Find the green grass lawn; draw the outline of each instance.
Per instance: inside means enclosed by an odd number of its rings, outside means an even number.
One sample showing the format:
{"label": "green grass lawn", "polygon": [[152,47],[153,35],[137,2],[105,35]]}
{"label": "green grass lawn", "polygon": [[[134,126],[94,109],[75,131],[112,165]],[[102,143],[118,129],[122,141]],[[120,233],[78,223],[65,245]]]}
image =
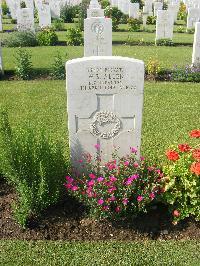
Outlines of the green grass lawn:
{"label": "green grass lawn", "polygon": [[[156,160],[164,155],[165,149],[175,142],[183,142],[188,141],[188,131],[199,127],[200,121],[199,111],[200,109],[200,95],[199,84],[185,83],[155,83],[145,82],[145,96],[143,122],[142,147],[142,154]],[[24,125],[28,123],[34,128],[41,127],[46,128],[48,132],[57,138],[65,139],[67,148],[67,125],[66,102],[65,81],[0,81],[0,105],[8,110],[12,125],[17,126]]]}
{"label": "green grass lawn", "polygon": [[[113,55],[120,56],[129,57],[143,60],[146,64],[151,58],[153,59],[157,59],[162,67],[166,69],[172,69],[176,65],[180,66],[184,66],[191,63],[192,53],[192,47],[166,47],[144,46],[131,46],[120,45],[116,46],[113,46]],[[48,69],[52,66],[54,55],[55,57],[58,50],[63,57],[69,59],[81,57],[83,56],[83,46],[74,47],[70,46],[57,46],[55,47],[32,47],[26,48],[32,55],[32,59],[33,67],[37,69]],[[3,47],[2,52],[3,56],[4,68],[6,70],[15,70],[15,55],[18,48],[7,48]]]}
{"label": "green grass lawn", "polygon": [[158,242],[154,241],[128,243],[110,242],[86,243],[53,242],[37,241],[39,242],[7,241],[0,241],[0,265],[4,266],[7,265],[12,266],[31,265],[44,265],[55,266],[62,265],[73,266],[77,265],[81,266],[92,265],[90,266],[107,265],[124,265],[128,266],[137,265],[177,265],[198,266],[200,261],[200,243],[193,241],[162,241]]}

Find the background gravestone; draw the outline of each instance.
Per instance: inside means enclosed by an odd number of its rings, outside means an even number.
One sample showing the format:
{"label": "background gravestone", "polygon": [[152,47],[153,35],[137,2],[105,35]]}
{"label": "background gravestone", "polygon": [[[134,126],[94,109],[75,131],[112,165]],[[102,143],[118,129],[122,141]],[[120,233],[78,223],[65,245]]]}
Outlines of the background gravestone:
{"label": "background gravestone", "polygon": [[89,9],[87,9],[87,18],[96,17],[104,17],[104,11],[105,10],[101,9],[101,7],[97,0],[91,0],[90,2]]}
{"label": "background gravestone", "polygon": [[100,144],[102,152],[102,158],[104,162],[112,158],[112,154],[115,148],[119,148],[119,155],[122,156],[128,154],[132,146],[136,147],[140,150],[141,138],[143,99],[144,75],[144,63],[139,60],[129,58],[117,57],[87,57],[89,58],[74,59],[66,63],[67,79],[67,101],[69,138],[71,157],[74,165],[80,160],[84,152],[88,152],[92,155],[96,155],[97,151],[93,145]]}
{"label": "background gravestone", "polygon": [[44,27],[50,27],[51,25],[51,15],[50,6],[47,4],[43,4],[40,6],[38,6],[38,11],[39,21],[39,25],[41,28]]}
{"label": "background gravestone", "polygon": [[193,47],[192,63],[194,65],[199,65],[200,67],[200,22],[197,22],[195,28],[194,40]]}
{"label": "background gravestone", "polygon": [[22,8],[17,10],[17,27],[18,31],[35,31],[34,24],[34,17],[33,10],[29,8]]}
{"label": "background gravestone", "polygon": [[100,17],[92,17],[84,20],[84,56],[111,56],[112,54],[112,21],[110,18]]}
{"label": "background gravestone", "polygon": [[173,29],[174,19],[173,14],[172,16],[168,10],[158,10],[157,12],[156,29],[156,40],[163,39],[172,39],[173,37]]}
{"label": "background gravestone", "polygon": [[3,65],[2,55],[1,46],[1,41],[0,43],[0,75],[3,74],[4,74]]}

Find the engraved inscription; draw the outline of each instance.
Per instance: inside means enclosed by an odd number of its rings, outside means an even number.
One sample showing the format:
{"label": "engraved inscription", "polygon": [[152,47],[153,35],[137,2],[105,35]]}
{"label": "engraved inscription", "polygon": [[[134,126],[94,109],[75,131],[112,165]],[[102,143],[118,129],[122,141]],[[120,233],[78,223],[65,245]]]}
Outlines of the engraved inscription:
{"label": "engraved inscription", "polygon": [[[120,120],[113,112],[109,111],[101,111],[96,113],[91,124],[90,125],[90,132],[94,135],[99,137],[103,139],[108,139],[113,138],[120,132],[121,128],[121,122]],[[104,125],[109,125],[113,127],[109,130],[105,131],[105,128],[102,133],[101,130],[99,128],[106,126]]]}
{"label": "engraved inscription", "polygon": [[136,88],[137,87],[133,84],[130,85],[126,84],[125,75],[124,76],[125,70],[125,69],[121,67],[91,67],[87,69],[88,77],[88,83],[80,86],[80,91],[104,90],[122,89],[127,90],[135,90]]}

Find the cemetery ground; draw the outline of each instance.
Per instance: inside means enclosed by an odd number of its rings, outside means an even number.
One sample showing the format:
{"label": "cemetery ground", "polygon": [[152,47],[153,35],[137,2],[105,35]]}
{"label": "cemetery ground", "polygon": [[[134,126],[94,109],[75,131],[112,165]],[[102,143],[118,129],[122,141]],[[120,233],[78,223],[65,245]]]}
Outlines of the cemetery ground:
{"label": "cemetery ground", "polygon": [[[199,250],[200,228],[198,223],[191,219],[187,219],[175,226],[171,224],[171,219],[164,206],[159,206],[157,210],[152,209],[148,215],[143,215],[132,221],[126,221],[114,224],[107,222],[101,223],[84,217],[84,207],[65,195],[60,203],[45,210],[40,218],[31,220],[26,230],[22,229],[13,218],[11,206],[17,196],[13,188],[6,184],[4,179],[0,177],[0,207],[1,213],[0,232],[0,265],[29,265],[33,264],[40,265],[49,261],[49,265],[109,265],[120,264],[127,265],[140,264],[147,265],[153,262],[155,266],[164,263],[170,265],[186,265],[189,260],[191,265],[199,265]],[[37,133],[37,128],[44,128],[53,139],[57,140],[62,139],[66,146],[66,157],[69,153],[66,133],[67,123],[65,81],[51,80],[48,74],[54,56],[58,50],[64,58],[71,59],[83,56],[83,47],[64,46],[65,42],[66,31],[57,32],[59,39],[59,45],[54,47],[39,47],[25,48],[32,53],[33,68],[37,74],[33,81],[16,81],[14,74],[16,48],[9,48],[3,47],[5,74],[5,80],[0,81],[0,106],[7,109],[12,128],[17,128],[29,126]],[[152,159],[154,163],[162,163],[165,159],[165,151],[171,144],[189,141],[189,137],[185,137],[190,130],[199,127],[200,121],[199,113],[200,107],[200,96],[199,83],[151,82],[145,81],[145,94],[142,137],[142,155]],[[175,33],[174,38],[175,47],[154,47],[155,32],[142,32],[142,40],[140,32],[128,33],[125,25],[120,25],[121,31],[113,33],[113,55],[118,55],[137,58],[147,63],[150,58],[156,58],[164,69],[172,69],[175,65],[184,66],[191,63],[193,35],[184,33]],[[128,36],[135,42],[142,44],[132,46],[126,45]],[[12,29],[14,25],[8,23],[4,29],[8,30]],[[8,33],[4,32],[0,35],[3,39]],[[19,240],[44,240],[26,242]],[[151,31],[155,26],[148,26]],[[107,242],[97,242],[99,239]],[[73,241],[66,244],[66,240]],[[9,238],[11,241],[2,241]],[[47,243],[46,240],[54,240]],[[9,252],[13,256],[8,256]]]}

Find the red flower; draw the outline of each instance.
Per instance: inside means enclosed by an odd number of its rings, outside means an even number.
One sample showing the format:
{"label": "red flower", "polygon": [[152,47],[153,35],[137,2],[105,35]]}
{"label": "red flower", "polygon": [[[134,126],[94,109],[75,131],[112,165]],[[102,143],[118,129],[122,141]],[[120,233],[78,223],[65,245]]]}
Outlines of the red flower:
{"label": "red flower", "polygon": [[195,138],[200,138],[200,129],[196,129],[194,130],[193,130],[189,133],[190,137]]}
{"label": "red flower", "polygon": [[178,217],[180,216],[180,212],[178,210],[174,210],[173,212],[173,216]]}
{"label": "red flower", "polygon": [[193,158],[198,161],[200,161],[200,149],[195,149],[193,152]]}
{"label": "red flower", "polygon": [[195,175],[200,175],[200,162],[193,162],[190,168],[190,170],[191,172],[197,174]]}
{"label": "red flower", "polygon": [[176,161],[179,159],[179,155],[178,152],[177,152],[174,150],[168,150],[167,152],[166,150],[166,155],[169,160]]}
{"label": "red flower", "polygon": [[188,152],[192,149],[191,148],[188,144],[180,144],[179,143],[178,148],[181,152]]}

